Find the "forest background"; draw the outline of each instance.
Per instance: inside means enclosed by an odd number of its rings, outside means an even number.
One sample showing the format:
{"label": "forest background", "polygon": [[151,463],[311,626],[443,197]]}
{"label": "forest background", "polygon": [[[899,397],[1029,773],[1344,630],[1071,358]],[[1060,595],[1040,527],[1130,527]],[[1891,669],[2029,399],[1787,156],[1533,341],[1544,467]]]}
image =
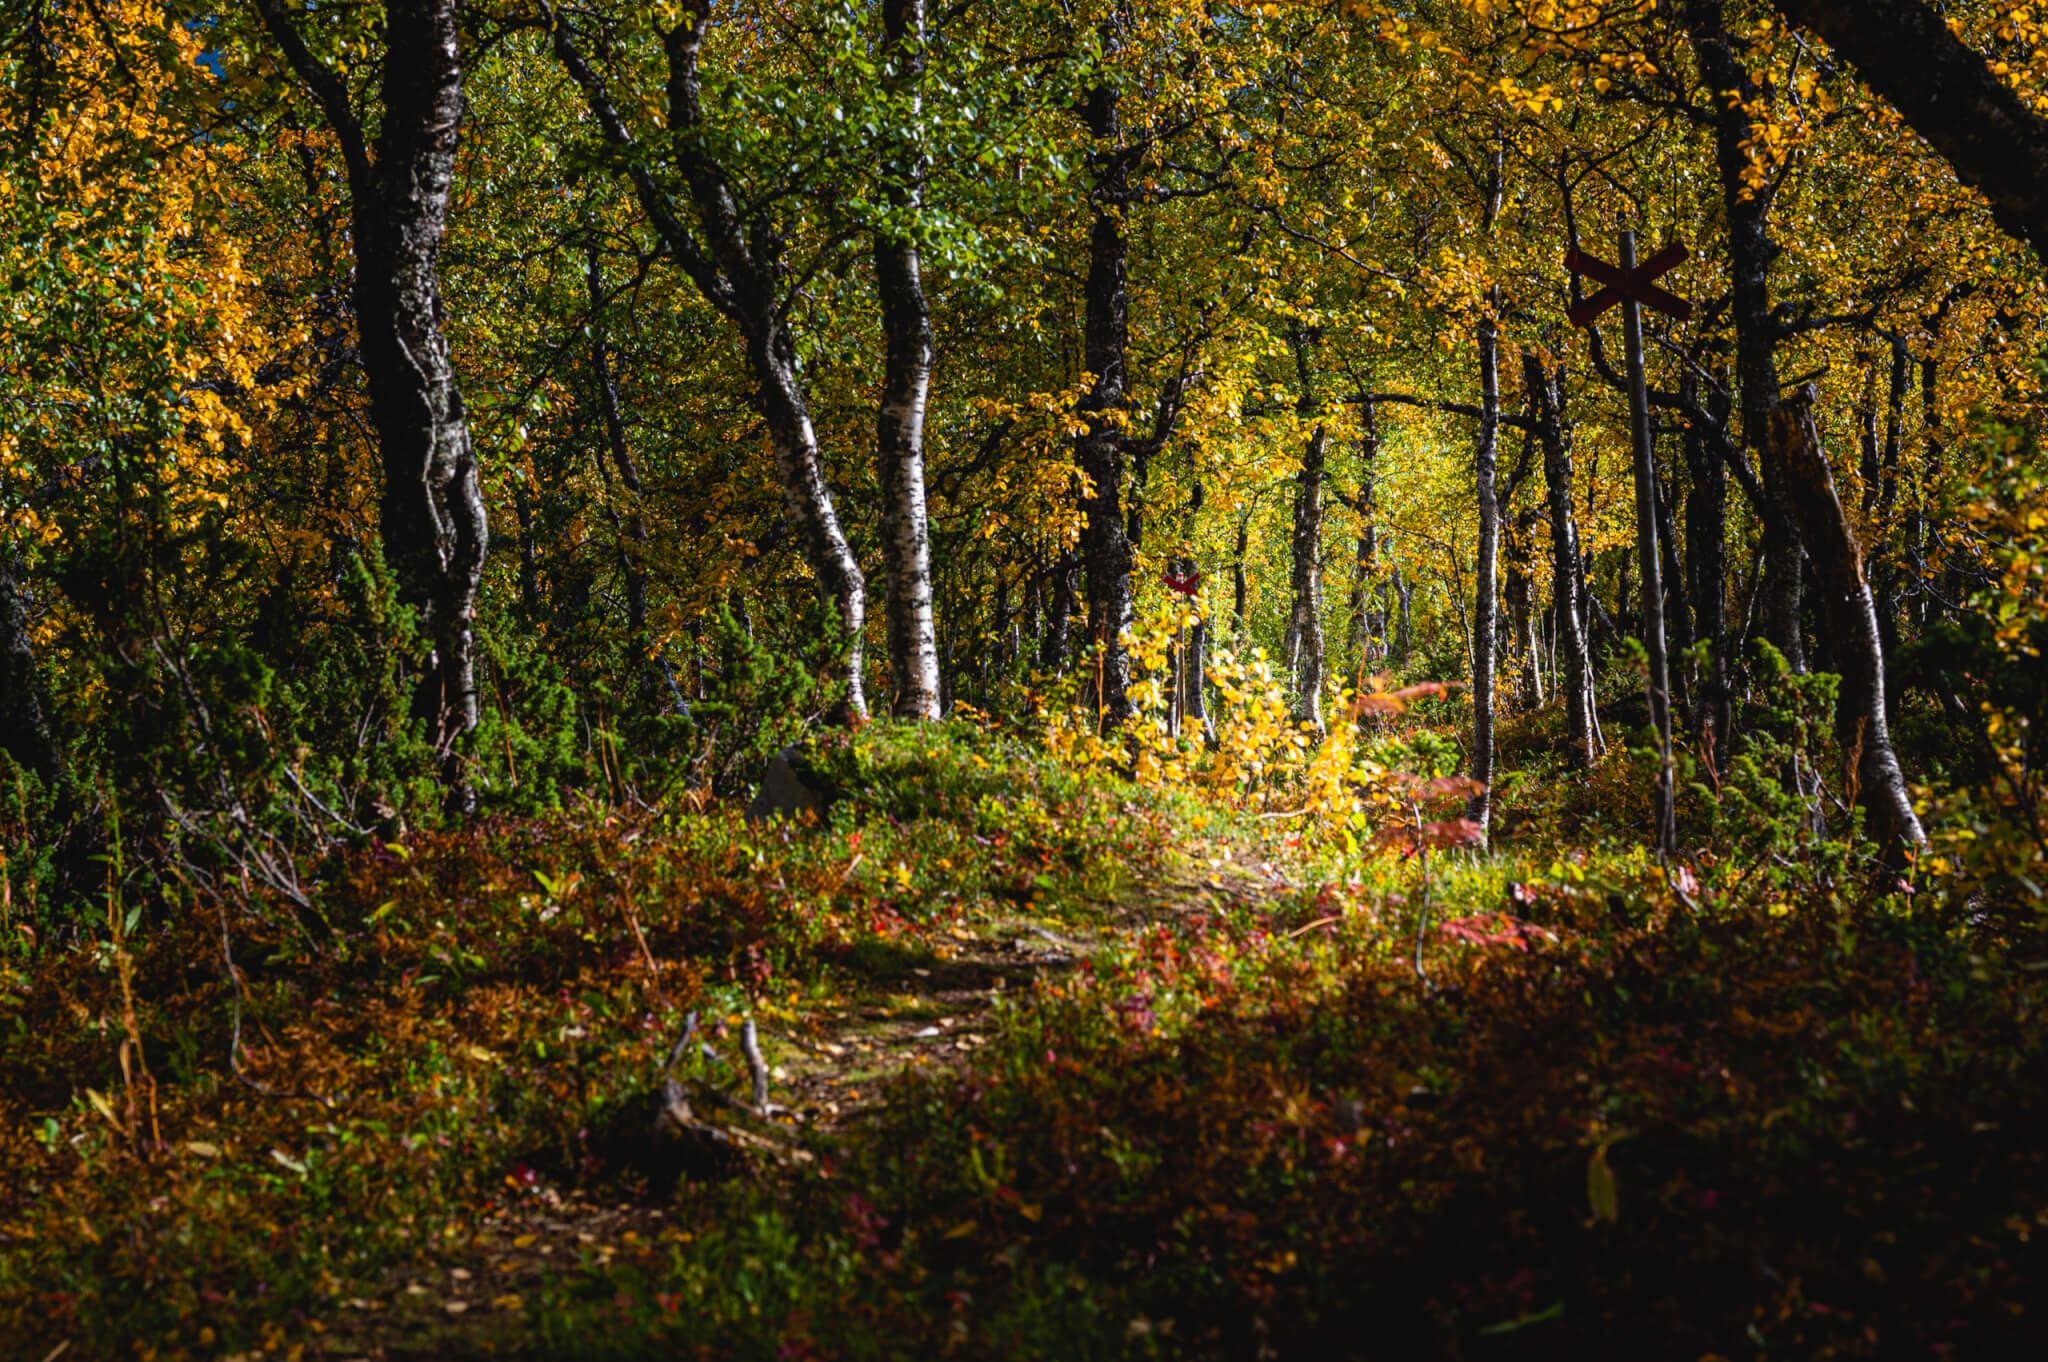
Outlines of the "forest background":
{"label": "forest background", "polygon": [[[1209,810],[1354,887],[1450,848],[1615,858],[1664,908],[1695,913],[1718,892],[1776,917],[1819,898],[2009,950],[2034,939],[2048,844],[2040,787],[2048,472],[2038,449],[2048,288],[2048,11],[2005,3],[1495,0],[1410,4],[841,3],[196,5],[139,0],[13,0],[5,12],[0,363],[0,931],[22,1053],[41,1004],[100,978],[124,1108],[47,1056],[15,1113],[38,1168],[70,1167],[53,1111],[99,1112],[131,1158],[161,1157],[133,977],[201,969],[207,1043],[244,1082],[239,933],[317,956],[382,919],[348,920],[341,884],[414,845],[508,834],[572,845],[593,820],[678,818],[741,839],[736,807],[783,748],[810,781],[898,742],[973,768],[1040,763]],[[1638,413],[1621,312],[1574,323],[1591,287],[1566,253],[1614,259],[1624,231],[1639,255],[1688,248],[1660,283],[1692,306],[1644,319]],[[725,930],[683,952],[759,963],[764,947]],[[24,1182],[0,1215],[49,1196]]]}

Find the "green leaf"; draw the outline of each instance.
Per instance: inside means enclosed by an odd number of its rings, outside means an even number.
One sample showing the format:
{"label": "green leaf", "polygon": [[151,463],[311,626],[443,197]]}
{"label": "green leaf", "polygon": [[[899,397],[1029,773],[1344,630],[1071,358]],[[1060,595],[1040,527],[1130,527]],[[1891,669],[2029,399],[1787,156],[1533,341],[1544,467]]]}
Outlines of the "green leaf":
{"label": "green leaf", "polygon": [[1527,1327],[1561,1318],[1565,1312],[1565,1305],[1561,1300],[1544,1309],[1481,1328],[1478,1332],[1481,1336],[1494,1336],[1510,1333]]}

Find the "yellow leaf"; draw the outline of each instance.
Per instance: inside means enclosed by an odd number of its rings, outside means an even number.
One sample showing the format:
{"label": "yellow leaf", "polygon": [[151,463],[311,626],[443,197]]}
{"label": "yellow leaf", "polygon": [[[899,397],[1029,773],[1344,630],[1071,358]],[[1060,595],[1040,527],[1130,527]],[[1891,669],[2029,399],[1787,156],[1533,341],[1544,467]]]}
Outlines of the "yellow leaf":
{"label": "yellow leaf", "polygon": [[1603,1143],[1594,1149],[1587,1166],[1587,1192],[1594,1222],[1618,1220],[1618,1189],[1613,1171],[1607,1160],[1607,1146]]}
{"label": "yellow leaf", "polygon": [[87,1088],[86,1095],[91,1104],[119,1131],[122,1127],[108,1097],[96,1090]]}

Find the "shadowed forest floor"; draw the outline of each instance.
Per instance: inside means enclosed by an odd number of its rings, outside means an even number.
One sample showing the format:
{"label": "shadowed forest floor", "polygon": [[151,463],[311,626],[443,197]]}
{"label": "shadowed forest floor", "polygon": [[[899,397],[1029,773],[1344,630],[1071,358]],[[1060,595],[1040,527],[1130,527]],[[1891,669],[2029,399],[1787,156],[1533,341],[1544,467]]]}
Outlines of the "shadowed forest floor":
{"label": "shadowed forest floor", "polygon": [[[10,1357],[1040,1358],[2025,1356],[2048,1338],[2041,1310],[2048,946],[2031,916],[1960,915],[1866,892],[1819,858],[1780,875],[1706,857],[1667,873],[1636,848],[1505,839],[1490,852],[1334,850],[1290,818],[1252,819],[1066,766],[962,725],[905,733],[874,725],[854,745],[862,779],[829,826],[746,825],[731,808],[636,818],[597,811],[373,843],[323,867],[316,925],[255,904],[189,914],[110,950],[54,950],[8,974],[0,1231],[0,1354]],[[665,1070],[687,1099],[695,1145],[652,1135]],[[757,1025],[771,1106],[755,1112],[739,1035]],[[227,1063],[239,1009],[241,1076]]]}
{"label": "shadowed forest floor", "polygon": [[[1229,841],[1187,847],[1145,880],[1122,886],[1118,897],[1035,912],[995,909],[913,945],[873,944],[833,971],[830,994],[762,1036],[762,1048],[776,1056],[771,1072],[773,1117],[762,1123],[736,1106],[722,1110],[729,1127],[776,1142],[755,1147],[754,1176],[814,1176],[816,1159],[862,1137],[882,1113],[892,1082],[908,1075],[966,1074],[1000,1029],[999,1001],[1029,994],[1040,979],[1070,972],[1100,952],[1130,946],[1146,929],[1207,922],[1222,908],[1238,911],[1293,891],[1272,863]],[[311,1354],[358,1358],[520,1355],[530,1341],[526,1305],[600,1281],[615,1264],[651,1269],[696,1238],[708,1209],[683,1195],[673,1204],[546,1192],[515,1200],[476,1222],[469,1237],[424,1260],[394,1266],[368,1294],[346,1298],[306,1340]]]}

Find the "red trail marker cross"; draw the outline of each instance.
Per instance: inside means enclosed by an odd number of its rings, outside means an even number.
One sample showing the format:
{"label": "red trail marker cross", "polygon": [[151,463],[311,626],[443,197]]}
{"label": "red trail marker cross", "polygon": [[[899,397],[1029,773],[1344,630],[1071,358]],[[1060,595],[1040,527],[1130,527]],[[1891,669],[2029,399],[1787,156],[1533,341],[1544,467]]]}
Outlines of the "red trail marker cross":
{"label": "red trail marker cross", "polygon": [[1610,308],[1629,299],[1685,322],[1692,315],[1692,304],[1655,285],[1653,281],[1686,260],[1690,254],[1682,243],[1672,243],[1632,268],[1620,268],[1574,248],[1563,260],[1567,268],[1604,286],[1596,293],[1568,309],[1567,316],[1575,326],[1585,327]]}

